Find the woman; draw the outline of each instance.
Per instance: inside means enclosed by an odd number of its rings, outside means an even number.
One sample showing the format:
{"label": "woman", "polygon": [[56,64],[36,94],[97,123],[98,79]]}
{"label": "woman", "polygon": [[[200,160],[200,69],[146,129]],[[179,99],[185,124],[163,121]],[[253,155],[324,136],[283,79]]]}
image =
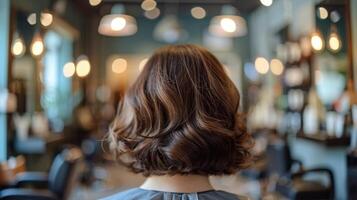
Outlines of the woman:
{"label": "woman", "polygon": [[138,188],[131,189],[106,198],[108,200],[120,199],[131,200],[191,199],[208,200],[218,199],[233,200],[239,199],[236,195],[226,192],[214,190],[209,181],[208,176],[231,174],[242,168],[247,166],[251,158],[250,149],[252,142],[251,136],[246,132],[240,118],[237,114],[240,99],[238,91],[227,75],[221,63],[209,52],[205,49],[194,45],[174,45],[157,50],[148,61],[139,77],[129,89],[119,107],[117,115],[110,129],[109,138],[111,145],[120,161],[131,170],[136,173],[140,173],[147,177],[146,181]]}

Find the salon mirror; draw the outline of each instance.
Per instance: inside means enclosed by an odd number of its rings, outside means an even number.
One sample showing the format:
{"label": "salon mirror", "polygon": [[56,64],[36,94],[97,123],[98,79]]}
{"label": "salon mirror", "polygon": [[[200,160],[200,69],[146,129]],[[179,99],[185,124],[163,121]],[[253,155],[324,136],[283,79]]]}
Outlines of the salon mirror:
{"label": "salon mirror", "polygon": [[75,62],[74,57],[74,49],[78,31],[68,24],[57,15],[48,11],[25,11],[14,8],[15,21],[12,28],[12,41],[11,48],[12,58],[10,87],[12,92],[16,94],[18,102],[17,113],[21,115],[26,113],[32,115],[32,120],[36,120],[36,116],[40,113],[42,119],[47,118],[52,131],[59,132],[63,130],[64,126],[72,120],[72,112],[74,108],[72,81],[76,78],[73,73],[71,77],[64,73],[64,65],[69,62]]}

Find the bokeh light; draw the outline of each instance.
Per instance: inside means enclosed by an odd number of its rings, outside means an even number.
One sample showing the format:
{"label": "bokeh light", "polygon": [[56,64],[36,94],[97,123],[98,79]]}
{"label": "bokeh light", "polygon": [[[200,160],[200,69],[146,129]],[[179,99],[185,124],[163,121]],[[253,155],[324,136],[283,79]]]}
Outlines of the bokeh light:
{"label": "bokeh light", "polygon": [[47,13],[45,12],[41,14],[41,24],[46,27],[52,24],[53,20],[53,15],[51,13]]}
{"label": "bokeh light", "polygon": [[119,58],[115,59],[112,63],[112,71],[115,73],[119,74],[125,72],[127,68],[127,61],[125,59],[121,58]]}
{"label": "bokeh light", "polygon": [[89,0],[89,4],[92,6],[96,6],[100,4],[102,1],[103,0]]}
{"label": "bokeh light", "polygon": [[255,64],[255,68],[258,73],[262,74],[266,74],[269,70],[269,63],[266,59],[262,57],[258,57],[257,59],[256,57]]}
{"label": "bokeh light", "polygon": [[282,62],[278,59],[272,59],[270,63],[271,72],[275,75],[281,75],[284,69],[284,66]]}
{"label": "bokeh light", "polygon": [[68,78],[73,76],[74,75],[76,70],[75,68],[75,64],[72,62],[68,62],[70,63],[66,63],[63,68],[63,75]]}
{"label": "bokeh light", "polygon": [[321,34],[315,33],[314,33],[311,38],[310,40],[312,48],[317,51],[318,51],[322,50],[324,46],[324,42],[320,35]]}
{"label": "bokeh light", "polygon": [[120,31],[120,30],[124,29],[124,28],[126,25],[126,20],[124,18],[120,17],[118,17],[114,18],[111,22],[111,28],[116,31]]}
{"label": "bokeh light", "polygon": [[272,5],[273,1],[274,0],[260,0],[261,4],[268,7]]}
{"label": "bokeh light", "polygon": [[91,67],[89,62],[87,58],[83,58],[79,60],[76,67],[76,72],[77,76],[81,77],[85,77],[86,76],[90,73]]}
{"label": "bokeh light", "polygon": [[159,8],[155,8],[155,9],[149,11],[145,11],[144,14],[145,17],[149,19],[155,19],[160,16],[160,10]]}
{"label": "bokeh light", "polygon": [[236,23],[234,22],[235,21],[229,18],[223,18],[222,20],[221,18],[220,24],[223,30],[230,33],[235,32],[237,28]]}
{"label": "bokeh light", "polygon": [[152,0],[144,0],[141,5],[141,8],[146,11],[149,11],[155,9],[157,4],[156,1]]}
{"label": "bokeh light", "polygon": [[318,10],[318,17],[321,19],[327,19],[328,17],[328,13],[327,9],[323,7],[319,7]]}
{"label": "bokeh light", "polygon": [[13,55],[18,57],[22,56],[25,52],[25,48],[26,49],[24,44],[22,40],[23,39],[17,38],[16,38],[13,43],[11,51]]}
{"label": "bokeh light", "polygon": [[206,12],[204,8],[200,7],[195,7],[191,9],[191,15],[196,19],[202,19],[206,16]]}

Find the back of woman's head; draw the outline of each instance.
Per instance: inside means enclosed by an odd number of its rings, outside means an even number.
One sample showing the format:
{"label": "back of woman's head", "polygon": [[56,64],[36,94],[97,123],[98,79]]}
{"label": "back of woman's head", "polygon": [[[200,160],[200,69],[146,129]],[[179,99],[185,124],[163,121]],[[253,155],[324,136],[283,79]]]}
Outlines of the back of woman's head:
{"label": "back of woman's head", "polygon": [[143,70],[135,82],[128,90],[119,106],[118,113],[110,129],[109,138],[111,145],[115,150],[120,161],[135,172],[146,175],[185,174],[217,175],[233,173],[247,165],[251,159],[250,148],[252,141],[251,136],[245,131],[245,127],[237,113],[240,98],[238,91],[225,72],[223,67],[213,55],[205,49],[194,45],[176,45],[162,48],[155,52],[146,64]]}

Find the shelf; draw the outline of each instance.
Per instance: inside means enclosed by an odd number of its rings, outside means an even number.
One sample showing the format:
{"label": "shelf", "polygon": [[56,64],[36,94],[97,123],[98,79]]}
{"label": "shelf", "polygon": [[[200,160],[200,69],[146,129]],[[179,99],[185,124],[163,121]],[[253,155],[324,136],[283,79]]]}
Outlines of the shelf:
{"label": "shelf", "polygon": [[47,137],[43,138],[37,137],[28,137],[27,139],[23,140],[15,139],[14,144],[15,149],[17,153],[30,154],[42,154],[46,152],[48,148],[52,148],[56,146],[58,146],[65,143],[68,139],[64,134],[59,134],[49,133],[51,134]]}
{"label": "shelf", "polygon": [[304,133],[299,133],[297,136],[298,138],[308,140],[314,142],[330,147],[339,147],[348,146],[350,143],[350,137],[345,136],[340,138],[332,137],[329,136],[325,133],[319,133],[310,135],[302,134]]}

